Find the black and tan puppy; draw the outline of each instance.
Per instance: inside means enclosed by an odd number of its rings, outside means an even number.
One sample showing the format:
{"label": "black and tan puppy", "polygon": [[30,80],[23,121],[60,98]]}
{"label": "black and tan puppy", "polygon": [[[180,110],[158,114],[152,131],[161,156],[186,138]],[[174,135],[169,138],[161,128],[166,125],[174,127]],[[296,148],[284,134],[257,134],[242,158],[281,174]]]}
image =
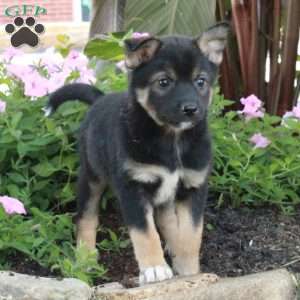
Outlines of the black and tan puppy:
{"label": "black and tan puppy", "polygon": [[[207,195],[207,180],[211,163],[211,144],[207,126],[207,110],[212,97],[212,86],[217,75],[217,68],[222,59],[222,52],[225,46],[228,26],[222,23],[211,28],[196,39],[180,36],[158,38],[150,37],[126,41],[126,65],[131,69],[128,92],[124,93],[105,95],[92,86],[81,84],[74,84],[63,87],[52,94],[49,101],[48,112],[53,111],[65,101],[78,99],[92,105],[82,125],[79,143],[81,164],[79,179],[78,210],[78,220],[77,229],[78,239],[91,248],[95,247],[98,218],[98,203],[105,187],[110,185],[119,200],[125,222],[128,227],[140,271],[140,283],[145,283],[164,280],[173,277],[173,271],[181,275],[191,275],[199,272],[199,254],[203,225],[203,213]],[[172,270],[165,261],[158,230],[166,242],[172,256]]]}

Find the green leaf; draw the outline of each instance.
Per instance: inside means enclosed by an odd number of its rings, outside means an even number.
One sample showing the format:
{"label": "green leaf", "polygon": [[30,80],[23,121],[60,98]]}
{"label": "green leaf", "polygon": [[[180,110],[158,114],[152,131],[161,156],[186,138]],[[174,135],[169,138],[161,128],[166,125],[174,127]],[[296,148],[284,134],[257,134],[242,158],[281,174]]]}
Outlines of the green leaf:
{"label": "green leaf", "polygon": [[50,162],[46,161],[41,163],[40,163],[35,166],[32,168],[36,174],[42,177],[48,177],[53,174],[53,173],[57,171],[57,167],[56,169]]}
{"label": "green leaf", "polygon": [[13,116],[11,122],[13,128],[16,128],[21,119],[23,115],[23,113],[21,112],[15,112]]}
{"label": "green leaf", "polygon": [[64,34],[58,34],[56,37],[56,38],[58,41],[59,42],[63,44],[65,44],[69,43],[70,39],[70,37],[68,35]]}
{"label": "green leaf", "polygon": [[124,57],[124,51],[122,46],[120,46],[120,42],[103,39],[96,38],[88,42],[84,50],[84,53],[89,57],[96,57],[100,59],[114,61],[118,61],[123,59]]}
{"label": "green leaf", "polygon": [[167,0],[128,0],[125,15],[126,24],[125,25],[127,29],[133,28],[136,31],[145,32],[149,32],[160,35],[165,34],[184,34],[197,36],[207,28],[215,23],[216,0]]}
{"label": "green leaf", "polygon": [[9,195],[13,197],[18,197],[19,193],[20,195],[20,190],[18,186],[14,184],[8,184],[6,187],[7,190]]}
{"label": "green leaf", "polygon": [[12,172],[13,173],[9,173],[8,176],[14,183],[18,184],[26,182],[26,179],[22,175],[18,173]]}

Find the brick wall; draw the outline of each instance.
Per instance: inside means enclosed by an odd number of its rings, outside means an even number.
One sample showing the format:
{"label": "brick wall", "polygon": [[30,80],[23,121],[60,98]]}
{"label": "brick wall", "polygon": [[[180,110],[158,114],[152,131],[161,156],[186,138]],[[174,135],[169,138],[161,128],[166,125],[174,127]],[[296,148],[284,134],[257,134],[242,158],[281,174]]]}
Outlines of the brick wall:
{"label": "brick wall", "polygon": [[36,4],[47,9],[47,15],[42,15],[38,18],[40,22],[69,22],[73,20],[73,0],[39,0],[41,1],[35,0],[0,0],[0,24],[5,24],[11,21],[12,18],[4,16],[4,12],[6,8],[14,5],[32,5]]}

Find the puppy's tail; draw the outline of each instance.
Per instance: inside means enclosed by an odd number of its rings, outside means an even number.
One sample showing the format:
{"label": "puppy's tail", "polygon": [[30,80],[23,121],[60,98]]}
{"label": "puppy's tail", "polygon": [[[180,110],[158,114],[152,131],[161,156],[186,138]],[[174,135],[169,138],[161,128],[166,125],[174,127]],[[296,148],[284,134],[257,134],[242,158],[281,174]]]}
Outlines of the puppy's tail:
{"label": "puppy's tail", "polygon": [[99,90],[95,87],[87,84],[79,83],[75,83],[73,84],[65,85],[54,92],[50,95],[48,103],[44,110],[45,112],[45,116],[48,116],[55,112],[58,107],[62,104],[67,101],[74,100],[78,100],[86,103],[92,105],[99,97],[105,94]]}

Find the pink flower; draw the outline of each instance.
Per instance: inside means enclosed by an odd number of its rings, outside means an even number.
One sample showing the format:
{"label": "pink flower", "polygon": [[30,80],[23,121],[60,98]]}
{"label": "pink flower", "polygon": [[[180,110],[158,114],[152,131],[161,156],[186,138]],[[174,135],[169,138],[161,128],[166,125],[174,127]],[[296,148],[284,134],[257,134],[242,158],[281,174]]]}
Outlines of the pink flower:
{"label": "pink flower", "polygon": [[255,145],[254,148],[266,148],[271,142],[270,140],[265,137],[260,133],[256,133],[258,134],[255,134],[248,140]]}
{"label": "pink flower", "polygon": [[51,74],[51,76],[47,82],[47,92],[50,93],[54,92],[57,89],[64,85],[65,81],[70,74],[70,72],[68,71],[64,71],[60,72],[56,72]]}
{"label": "pink flower", "polygon": [[4,113],[6,109],[6,102],[0,100],[0,113]]}
{"label": "pink flower", "polygon": [[87,68],[88,61],[87,57],[83,54],[76,50],[71,50],[67,57],[66,57],[63,68],[71,71],[76,70],[80,71],[83,69]]}
{"label": "pink flower", "polygon": [[[76,50],[71,50],[65,59],[51,48],[50,48],[41,57],[36,67],[35,65],[24,64],[10,63],[5,66],[8,74],[17,78],[24,84],[24,95],[31,97],[42,97],[54,91],[65,84],[66,80],[73,72],[78,73],[78,78],[71,80],[75,82],[89,83],[92,84],[96,82],[95,71],[88,66],[88,58],[82,53]],[[43,70],[46,70],[45,74],[40,73],[37,71],[37,67],[43,67]]]}
{"label": "pink flower", "polygon": [[12,60],[15,56],[20,56],[24,54],[23,51],[20,50],[13,47],[10,47],[6,49],[3,54],[4,61],[8,62]]}
{"label": "pink flower", "polygon": [[299,120],[300,118],[300,104],[296,105],[298,106],[294,106],[292,112],[294,117],[298,118]]}
{"label": "pink flower", "polygon": [[14,76],[21,80],[22,80],[27,77],[30,73],[32,73],[34,69],[31,66],[18,64],[10,64],[6,66],[6,69],[9,74]]}
{"label": "pink flower", "polygon": [[293,107],[292,111],[288,111],[283,115],[283,119],[290,118],[294,118],[300,120],[300,103],[298,104],[297,105]]}
{"label": "pink flower", "polygon": [[47,95],[48,89],[47,91],[48,81],[45,77],[42,77],[36,70],[30,74],[27,75],[27,77],[23,78],[24,86],[24,93],[26,96],[33,97],[42,97],[46,95]]}
{"label": "pink flower", "polygon": [[57,53],[53,47],[49,48],[43,53],[43,54],[41,58],[40,64],[45,67],[48,72],[49,75],[61,71],[63,64],[64,60],[61,54]]}
{"label": "pink flower", "polygon": [[283,119],[287,118],[294,117],[294,115],[292,111],[288,111],[283,115]]}
{"label": "pink flower", "polygon": [[135,32],[132,34],[132,38],[135,39],[145,38],[150,37],[150,34],[146,32],[141,33],[137,32]]}
{"label": "pink flower", "polygon": [[255,95],[251,95],[246,98],[241,98],[240,102],[244,105],[244,107],[242,111],[238,111],[239,114],[244,114],[246,118],[246,120],[249,120],[253,118],[263,117],[264,115],[264,113],[262,107],[263,104],[261,100],[259,100]]}
{"label": "pink flower", "polygon": [[22,202],[21,202],[17,199],[6,196],[0,196],[0,202],[2,205],[4,209],[7,214],[11,214],[15,213],[20,214],[26,214],[26,211]]}
{"label": "pink flower", "polygon": [[72,71],[78,71],[80,74],[79,78],[76,79],[75,82],[86,83],[94,83],[96,82],[96,78],[94,70],[88,68],[88,61],[87,57],[83,54],[76,50],[71,50],[65,61],[63,65],[63,72],[69,73],[69,76]]}
{"label": "pink flower", "polygon": [[74,81],[79,83],[94,84],[96,81],[96,77],[94,71],[94,70],[86,68],[80,71],[80,77]]}

